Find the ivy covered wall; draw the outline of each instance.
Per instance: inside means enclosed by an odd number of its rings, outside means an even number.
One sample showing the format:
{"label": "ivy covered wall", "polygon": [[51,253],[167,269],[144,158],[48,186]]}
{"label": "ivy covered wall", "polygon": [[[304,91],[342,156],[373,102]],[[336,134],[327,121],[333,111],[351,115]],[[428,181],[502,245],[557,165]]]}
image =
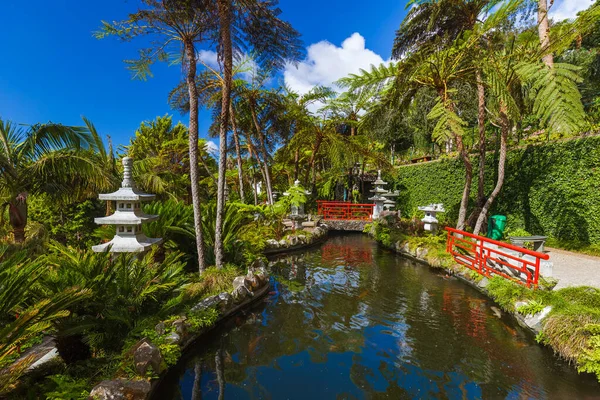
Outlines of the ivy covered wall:
{"label": "ivy covered wall", "polygon": [[[533,146],[512,150],[508,154],[505,185],[499,197],[493,206],[491,213],[507,215],[509,229],[522,228],[533,234],[543,234],[559,240],[582,246],[600,246],[600,135],[566,141]],[[432,203],[443,203],[448,212],[445,218],[449,221],[456,221],[464,182],[464,169],[461,161],[456,158],[437,162],[404,166],[397,169],[389,181],[394,183],[394,188],[400,190],[399,207],[404,216],[420,215],[416,207]],[[490,193],[495,183],[496,165],[494,152],[489,152],[486,159],[486,194]],[[477,192],[477,176],[475,176],[471,193],[471,211]],[[475,157],[473,163],[476,170],[478,161]]]}

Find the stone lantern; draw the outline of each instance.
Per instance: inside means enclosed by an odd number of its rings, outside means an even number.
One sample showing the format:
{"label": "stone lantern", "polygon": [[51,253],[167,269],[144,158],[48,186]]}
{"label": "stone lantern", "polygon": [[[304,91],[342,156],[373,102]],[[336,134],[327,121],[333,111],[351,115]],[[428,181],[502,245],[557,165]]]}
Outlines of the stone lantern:
{"label": "stone lantern", "polygon": [[[291,213],[289,217],[294,223],[294,228],[300,229],[302,221],[306,219],[304,208],[304,204],[303,202],[297,205],[291,204]],[[294,183],[294,187],[299,187],[301,182],[297,179]],[[289,196],[290,195],[289,191],[282,194],[285,196]],[[305,191],[304,194],[309,195],[312,193],[309,191]]]}
{"label": "stone lantern", "polygon": [[436,217],[437,213],[441,213],[446,212],[442,204],[431,204],[427,206],[422,206],[418,207],[419,210],[424,211],[425,217],[420,221],[424,222],[424,228],[426,231],[437,232],[439,222]]}
{"label": "stone lantern", "polygon": [[133,162],[133,158],[126,157],[122,160],[124,168],[123,179],[120,189],[113,193],[99,195],[99,200],[116,201],[117,205],[116,210],[112,215],[105,217],[95,218],[95,223],[101,225],[114,225],[116,228],[116,235],[110,242],[98,245],[92,247],[93,251],[98,252],[110,251],[112,253],[135,252],[144,252],[152,246],[160,243],[163,239],[155,238],[148,238],[142,231],[142,224],[156,220],[159,216],[144,214],[141,209],[141,203],[153,200],[156,195],[143,193],[137,190],[131,174]]}
{"label": "stone lantern", "polygon": [[399,192],[390,192],[382,187],[388,184],[381,179],[381,170],[379,170],[377,179],[374,183],[375,187],[371,192],[374,193],[374,196],[368,199],[374,201],[375,205],[373,212],[372,218],[377,219],[386,205],[388,209],[396,204],[390,199],[399,195]]}

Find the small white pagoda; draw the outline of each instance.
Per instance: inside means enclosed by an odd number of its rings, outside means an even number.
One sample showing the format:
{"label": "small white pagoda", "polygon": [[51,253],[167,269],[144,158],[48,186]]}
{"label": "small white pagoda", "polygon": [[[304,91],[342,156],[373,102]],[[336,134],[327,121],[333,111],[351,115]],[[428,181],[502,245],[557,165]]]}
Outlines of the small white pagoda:
{"label": "small white pagoda", "polygon": [[388,184],[381,179],[381,170],[379,170],[377,180],[373,183],[376,187],[370,192],[375,193],[373,197],[369,198],[369,200],[373,200],[375,204],[372,217],[374,219],[378,219],[385,206],[388,210],[394,206],[395,202],[390,199],[399,196],[399,192],[390,192],[382,187]]}
{"label": "small white pagoda", "polygon": [[154,199],[156,195],[139,192],[135,186],[131,174],[133,162],[133,158],[129,157],[125,157],[122,161],[124,166],[123,181],[120,189],[114,193],[98,195],[100,200],[117,201],[116,211],[112,215],[105,217],[95,218],[95,223],[101,225],[116,225],[116,235],[110,242],[94,246],[92,246],[93,251],[98,252],[104,252],[109,251],[112,253],[135,252],[143,252],[147,250],[152,246],[160,243],[163,240],[159,238],[148,238],[142,231],[142,224],[158,219],[158,215],[149,215],[142,212],[140,205],[141,202],[150,201]]}

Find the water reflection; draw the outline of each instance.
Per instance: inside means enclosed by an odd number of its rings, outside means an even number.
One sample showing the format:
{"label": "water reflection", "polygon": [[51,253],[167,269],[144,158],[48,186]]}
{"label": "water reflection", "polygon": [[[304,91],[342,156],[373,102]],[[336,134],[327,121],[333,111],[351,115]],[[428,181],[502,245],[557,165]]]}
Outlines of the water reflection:
{"label": "water reflection", "polygon": [[332,238],[322,246],[300,255],[288,255],[277,260],[271,265],[276,281],[273,290],[260,306],[234,318],[190,351],[187,359],[162,382],[155,399],[288,399],[435,398],[579,398],[598,396],[600,387],[591,376],[578,376],[572,368],[556,360],[548,350],[539,346],[507,317],[498,318],[490,308],[492,304],[472,288],[380,249],[370,240],[361,235]]}

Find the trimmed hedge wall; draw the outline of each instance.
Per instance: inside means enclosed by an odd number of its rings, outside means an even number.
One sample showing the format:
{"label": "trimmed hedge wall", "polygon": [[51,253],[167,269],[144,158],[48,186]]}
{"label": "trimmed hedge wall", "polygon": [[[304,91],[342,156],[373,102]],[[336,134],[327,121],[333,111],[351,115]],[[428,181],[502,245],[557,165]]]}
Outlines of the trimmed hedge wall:
{"label": "trimmed hedge wall", "polygon": [[[579,246],[600,246],[600,135],[566,141],[526,147],[509,151],[506,168],[506,178],[502,192],[492,207],[491,214],[502,214],[508,216],[508,229],[522,228],[533,234],[539,234]],[[419,215],[416,207],[432,203],[443,203],[447,211],[446,219],[454,222],[457,218],[464,181],[464,170],[462,162],[456,158],[437,162],[404,166],[397,169],[392,180],[395,189],[400,189],[399,207],[404,216]],[[495,183],[496,175],[495,153],[491,152],[486,156],[486,194],[490,193]],[[477,176],[474,176],[471,195],[470,211],[477,196]],[[475,171],[479,160],[474,156],[473,164]]]}

